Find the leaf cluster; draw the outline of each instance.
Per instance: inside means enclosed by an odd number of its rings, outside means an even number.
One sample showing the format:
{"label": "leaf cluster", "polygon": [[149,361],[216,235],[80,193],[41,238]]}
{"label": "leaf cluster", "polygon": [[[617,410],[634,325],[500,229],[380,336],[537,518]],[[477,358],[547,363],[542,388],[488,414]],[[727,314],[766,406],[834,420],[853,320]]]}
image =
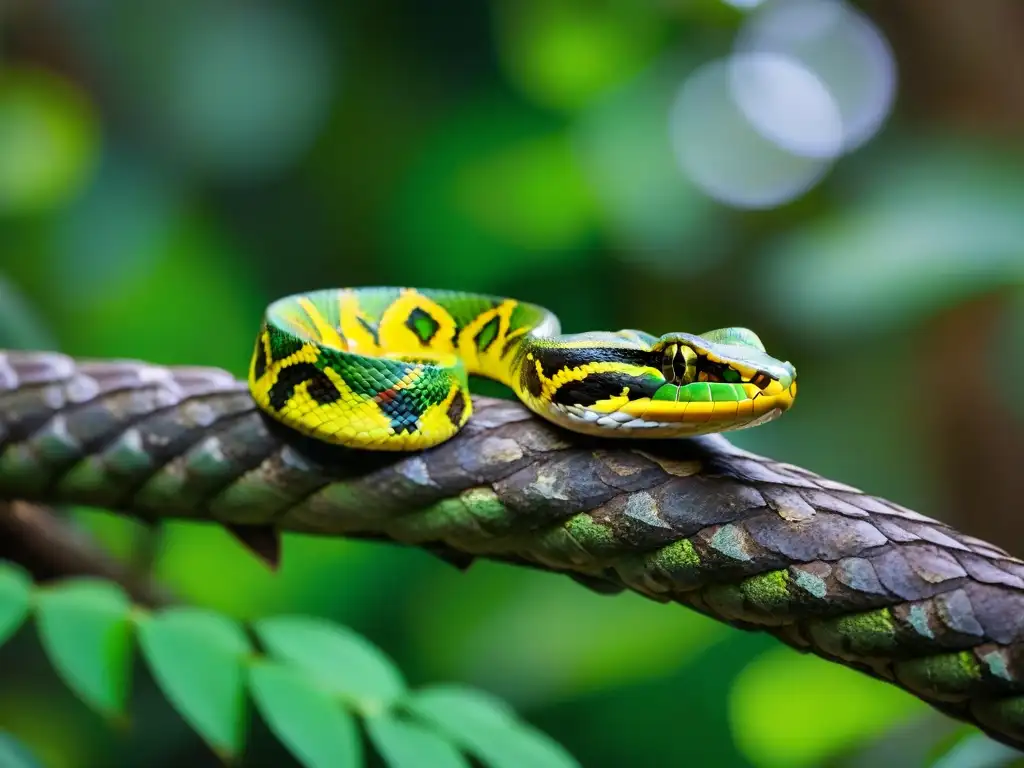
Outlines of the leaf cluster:
{"label": "leaf cluster", "polygon": [[98,579],[73,579],[38,587],[19,567],[0,561],[0,646],[28,620],[34,619],[44,651],[62,680],[88,705],[113,721],[125,720],[136,648],[168,701],[205,742],[226,762],[239,761],[245,750],[251,704],[279,740],[306,768],[355,768],[363,765],[370,747],[392,768],[457,768],[475,763],[496,768],[530,765],[539,768],[569,768],[578,764],[563,748],[523,721],[503,702],[483,692],[458,685],[437,685],[411,690],[391,660],[369,641],[345,627],[321,619],[301,616],[281,616],[262,619],[246,626],[215,612],[190,606],[151,611],[132,604],[119,585]]}

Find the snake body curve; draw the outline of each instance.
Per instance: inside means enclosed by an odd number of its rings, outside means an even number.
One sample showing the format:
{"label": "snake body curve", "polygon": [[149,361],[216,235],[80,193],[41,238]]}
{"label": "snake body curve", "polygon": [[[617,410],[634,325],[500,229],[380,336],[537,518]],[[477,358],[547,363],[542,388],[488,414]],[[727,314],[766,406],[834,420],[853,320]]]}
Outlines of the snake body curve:
{"label": "snake body curve", "polygon": [[271,418],[311,438],[358,449],[404,451],[424,449],[451,439],[471,416],[468,374],[481,375],[507,385],[532,412],[571,431],[606,437],[680,437],[752,427],[777,418],[791,406],[798,391],[794,366],[769,356],[755,333],[743,328],[725,328],[702,334],[671,333],[658,337],[638,330],[561,334],[558,318],[546,308],[509,298],[451,291],[392,287],[323,289],[278,299],[267,308],[250,364],[249,388],[259,408]]}

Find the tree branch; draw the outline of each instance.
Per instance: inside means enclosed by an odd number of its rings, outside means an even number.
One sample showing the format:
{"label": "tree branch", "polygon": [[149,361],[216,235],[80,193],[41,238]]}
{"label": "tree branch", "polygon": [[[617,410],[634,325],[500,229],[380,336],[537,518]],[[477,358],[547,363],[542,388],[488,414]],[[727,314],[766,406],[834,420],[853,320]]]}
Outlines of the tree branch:
{"label": "tree branch", "polygon": [[152,606],[166,604],[172,601],[171,595],[124,566],[115,562],[88,537],[76,530],[52,510],[46,507],[19,501],[0,502],[0,558],[17,562],[27,569],[38,582],[77,576],[98,577],[114,581],[123,586],[134,602]]}
{"label": "tree branch", "polygon": [[893,683],[958,719],[973,722],[1001,742],[1024,748],[1024,563],[995,547],[914,512],[803,469],[738,450],[721,436],[675,441],[603,441],[570,434],[533,417],[518,404],[478,397],[470,424],[456,438],[430,451],[402,455],[350,451],[296,439],[258,414],[243,383],[221,370],[159,367],[137,362],[77,361],[57,354],[9,352],[0,356],[0,498],[99,506],[147,520],[186,518],[256,531],[273,530],[380,539],[423,547],[464,568],[479,556],[564,573],[599,591],[632,590],[654,600],[680,603],[742,629],[766,631],[789,645]]}

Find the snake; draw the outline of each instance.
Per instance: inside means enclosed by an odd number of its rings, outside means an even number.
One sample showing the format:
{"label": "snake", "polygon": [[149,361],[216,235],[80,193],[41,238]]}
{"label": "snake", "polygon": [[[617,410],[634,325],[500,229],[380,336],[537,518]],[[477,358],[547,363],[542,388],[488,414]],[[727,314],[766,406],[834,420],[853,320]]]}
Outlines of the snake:
{"label": "snake", "polygon": [[472,416],[469,375],[480,376],[504,384],[533,413],[571,432],[606,438],[680,438],[754,427],[774,420],[791,407],[797,394],[795,366],[770,356],[758,336],[747,328],[729,327],[698,334],[674,332],[658,336],[633,329],[562,334],[559,318],[547,308],[512,298],[450,290],[397,287],[354,287],[306,291],[275,300],[265,310],[250,363],[247,386],[260,411],[276,422],[317,441],[362,450],[417,451],[440,445],[458,433]]}

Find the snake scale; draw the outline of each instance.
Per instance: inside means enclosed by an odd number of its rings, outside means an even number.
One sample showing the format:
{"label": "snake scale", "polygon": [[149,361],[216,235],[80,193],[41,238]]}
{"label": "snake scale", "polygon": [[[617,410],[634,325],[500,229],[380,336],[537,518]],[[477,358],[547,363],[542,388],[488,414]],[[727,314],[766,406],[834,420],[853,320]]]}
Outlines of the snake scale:
{"label": "snake scale", "polygon": [[724,328],[701,334],[671,333],[658,337],[638,330],[560,334],[560,320],[546,308],[509,298],[472,293],[392,287],[323,289],[278,299],[267,308],[250,365],[249,388],[260,409],[275,420],[311,438],[357,449],[403,451],[426,449],[452,438],[471,416],[468,375],[480,375],[504,384],[534,413],[571,431],[604,437],[683,437],[752,427],[777,418],[792,405],[797,391],[795,367],[770,356],[755,333],[745,328]]}

